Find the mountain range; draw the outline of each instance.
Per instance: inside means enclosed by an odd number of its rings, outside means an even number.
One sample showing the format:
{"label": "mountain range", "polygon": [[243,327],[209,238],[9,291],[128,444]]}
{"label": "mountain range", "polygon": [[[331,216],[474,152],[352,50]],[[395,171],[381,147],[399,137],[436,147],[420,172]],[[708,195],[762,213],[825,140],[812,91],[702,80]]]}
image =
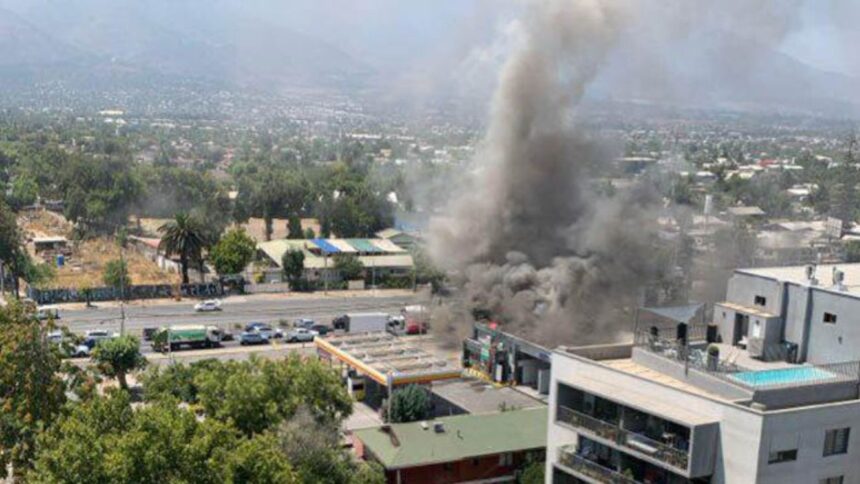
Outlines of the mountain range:
{"label": "mountain range", "polygon": [[[488,2],[371,0],[319,2],[308,0],[277,2],[222,0],[152,0],[145,2],[119,0],[0,0],[0,80],[7,89],[58,79],[77,88],[110,89],[136,83],[167,83],[197,81],[240,89],[247,88],[275,93],[314,90],[339,93],[376,92],[385,97],[443,99],[477,93],[486,97],[493,85],[464,92],[471,79],[463,79],[474,50],[490,45],[508,11]],[[634,42],[618,48],[590,89],[591,97],[706,105],[754,104],[773,107],[851,113],[858,112],[857,78],[820,71],[769,46],[732,35],[708,32],[688,44],[655,45],[649,53]],[[480,82],[492,84],[492,75]]]}

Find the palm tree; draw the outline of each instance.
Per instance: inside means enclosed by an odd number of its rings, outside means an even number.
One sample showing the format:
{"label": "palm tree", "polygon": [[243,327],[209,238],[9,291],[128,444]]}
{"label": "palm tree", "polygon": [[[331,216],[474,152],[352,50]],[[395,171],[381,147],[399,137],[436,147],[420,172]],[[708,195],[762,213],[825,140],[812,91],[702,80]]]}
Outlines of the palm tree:
{"label": "palm tree", "polygon": [[175,254],[179,255],[182,274],[182,284],[189,284],[188,271],[189,262],[202,260],[202,252],[206,244],[205,229],[200,221],[196,217],[183,213],[177,213],[174,219],[160,226],[158,230],[162,235],[159,247],[167,255]]}

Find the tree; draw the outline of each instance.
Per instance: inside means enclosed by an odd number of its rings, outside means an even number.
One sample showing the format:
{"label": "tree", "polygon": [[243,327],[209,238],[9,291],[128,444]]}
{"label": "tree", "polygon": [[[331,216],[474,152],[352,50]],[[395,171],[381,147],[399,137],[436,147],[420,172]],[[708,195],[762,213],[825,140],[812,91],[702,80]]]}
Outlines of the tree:
{"label": "tree", "polygon": [[302,230],[300,218],[296,214],[292,214],[288,220],[288,239],[299,239],[304,238],[304,234]]}
{"label": "tree", "polygon": [[433,293],[437,293],[442,287],[442,283],[444,282],[445,274],[435,266],[429,255],[424,250],[415,248],[412,255],[414,264],[413,275],[417,284],[430,284]]}
{"label": "tree", "polygon": [[268,434],[245,439],[229,424],[210,419],[198,420],[193,412],[176,405],[175,401],[161,401],[132,410],[128,392],[114,391],[106,395],[74,406],[57,424],[39,437],[38,452],[33,470],[28,476],[28,482],[40,483],[119,482],[197,482],[201,483],[248,482],[296,483],[296,478],[276,439]]}
{"label": "tree", "polygon": [[522,473],[517,482],[520,484],[543,484],[545,481],[545,463],[542,461],[533,461],[524,468]]}
{"label": "tree", "polygon": [[317,421],[337,425],[352,411],[352,401],[341,384],[337,374],[316,360],[303,360],[296,354],[282,360],[254,359],[246,361],[214,361],[181,369],[149,372],[144,378],[147,401],[157,401],[179,397],[187,403],[193,403],[203,411],[207,418],[230,423],[246,435],[259,434],[292,417],[299,407],[304,407]]}
{"label": "tree", "polygon": [[297,289],[297,286],[302,277],[304,269],[304,252],[298,249],[289,249],[282,257],[282,265],[284,274],[292,289]]}
{"label": "tree", "polygon": [[19,257],[20,261],[17,266],[21,268],[21,276],[30,286],[37,287],[44,287],[56,278],[56,271],[53,265],[45,263],[36,263],[26,252],[22,252]]}
{"label": "tree", "polygon": [[404,388],[396,391],[392,394],[391,411],[391,415],[389,415],[389,422],[396,423],[412,422],[426,419],[430,417],[430,398],[427,391],[414,383]]}
{"label": "tree", "polygon": [[123,295],[125,295],[128,288],[131,284],[131,279],[128,270],[127,263],[121,259],[116,259],[108,262],[105,266],[103,273],[103,282],[108,286],[120,290]]}
{"label": "tree", "polygon": [[256,243],[243,229],[239,228],[228,231],[211,250],[209,257],[218,273],[222,275],[235,274],[242,272],[253,259],[256,252]]}
{"label": "tree", "polygon": [[26,262],[30,259],[23,247],[22,236],[15,215],[5,202],[0,201],[0,267],[4,266],[9,267],[13,274],[16,298],[18,294],[19,279],[25,276]]}
{"label": "tree", "polygon": [[65,389],[61,375],[61,362],[59,352],[47,339],[47,332],[52,329],[50,325],[43,325],[35,317],[33,307],[13,301],[0,310],[0,409],[0,444],[2,448],[0,455],[0,471],[4,476],[10,462],[16,475],[21,475],[32,465],[35,448],[35,437],[40,430],[51,425],[65,401]]}
{"label": "tree", "polygon": [[17,210],[25,206],[34,204],[38,198],[38,192],[39,188],[37,182],[29,176],[24,175],[16,177],[12,183],[9,199],[9,203],[13,208]]}
{"label": "tree", "polygon": [[200,222],[196,217],[183,213],[178,213],[173,220],[162,225],[158,229],[162,236],[159,246],[167,255],[175,254],[179,255],[182,274],[182,284],[189,284],[188,267],[191,262],[202,260],[202,252],[207,243],[203,235],[205,231]]}
{"label": "tree", "polygon": [[860,240],[852,240],[845,244],[844,248],[845,254],[845,262],[860,262]]}
{"label": "tree", "polygon": [[304,238],[307,239],[313,239],[317,236],[316,235],[313,229],[309,227],[304,231]]}
{"label": "tree", "polygon": [[101,372],[109,378],[117,378],[121,388],[127,390],[128,386],[126,376],[130,372],[142,369],[146,366],[147,361],[140,352],[140,342],[136,337],[126,335],[100,342],[96,347],[92,357]]}
{"label": "tree", "polygon": [[284,453],[293,466],[301,481],[329,484],[381,484],[385,482],[384,472],[377,465],[356,461],[339,444],[339,433],[337,425],[318,422],[306,409],[300,409],[295,416],[281,425],[276,432]]}
{"label": "tree", "polygon": [[352,280],[361,279],[363,276],[364,266],[357,256],[352,254],[338,253],[333,256],[334,269],[340,273],[341,277],[345,280]]}
{"label": "tree", "polygon": [[113,233],[116,228],[126,225],[131,208],[136,204],[143,192],[143,185],[131,168],[133,164],[126,156],[93,156],[75,155],[70,157],[56,176],[59,191],[64,200],[64,211],[67,218],[74,223],[84,232]]}

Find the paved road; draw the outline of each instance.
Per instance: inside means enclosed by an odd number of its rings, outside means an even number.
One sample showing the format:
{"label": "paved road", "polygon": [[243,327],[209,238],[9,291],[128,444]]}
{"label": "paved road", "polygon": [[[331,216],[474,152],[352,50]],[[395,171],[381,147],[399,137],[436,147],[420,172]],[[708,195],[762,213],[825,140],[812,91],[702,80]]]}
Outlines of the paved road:
{"label": "paved road", "polygon": [[[405,304],[415,304],[418,296],[410,295],[382,295],[368,296],[339,297],[335,296],[302,298],[296,297],[251,296],[233,296],[222,301],[223,310],[218,312],[198,313],[193,310],[194,300],[181,303],[166,303],[126,307],[126,331],[131,334],[140,335],[144,327],[157,327],[169,324],[215,324],[233,330],[235,324],[243,325],[255,321],[277,324],[280,319],[292,320],[299,317],[309,317],[320,323],[329,324],[334,317],[349,312],[384,312],[396,314]],[[120,309],[116,307],[98,307],[87,309],[69,309],[61,308],[59,324],[67,326],[72,332],[81,333],[90,329],[106,329],[118,332],[120,325]]]}

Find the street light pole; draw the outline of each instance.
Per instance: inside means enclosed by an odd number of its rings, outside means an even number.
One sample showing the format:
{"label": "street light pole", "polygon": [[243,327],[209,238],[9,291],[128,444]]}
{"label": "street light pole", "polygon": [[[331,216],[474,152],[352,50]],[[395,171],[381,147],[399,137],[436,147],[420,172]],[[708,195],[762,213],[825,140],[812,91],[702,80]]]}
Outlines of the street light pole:
{"label": "street light pole", "polygon": [[120,297],[121,320],[120,331],[121,336],[125,336],[125,329],[126,317],[124,307],[126,276],[126,267],[124,257],[124,250],[121,242],[119,247],[120,253],[120,274],[121,278]]}

